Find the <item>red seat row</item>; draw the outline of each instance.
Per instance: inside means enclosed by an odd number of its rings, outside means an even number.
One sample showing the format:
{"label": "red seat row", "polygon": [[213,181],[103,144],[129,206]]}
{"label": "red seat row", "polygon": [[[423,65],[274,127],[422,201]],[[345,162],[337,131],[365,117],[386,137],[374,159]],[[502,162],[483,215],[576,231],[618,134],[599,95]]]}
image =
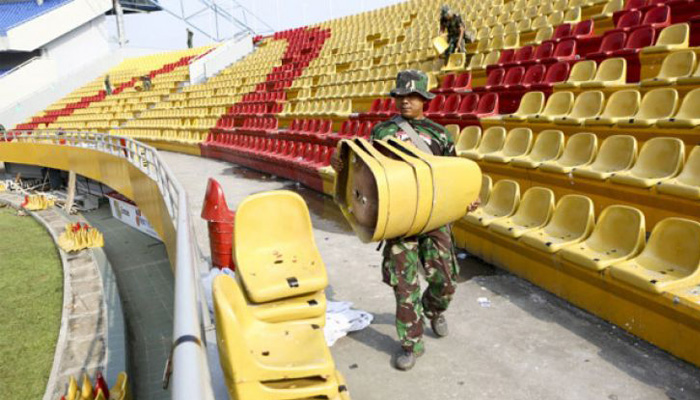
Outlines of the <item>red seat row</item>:
{"label": "red seat row", "polygon": [[452,94],[447,97],[443,95],[438,95],[432,100],[428,104],[425,114],[428,118],[435,119],[450,119],[473,120],[483,117],[491,116],[499,113],[499,94],[491,92],[481,95],[475,92],[470,92],[463,95],[457,94]]}
{"label": "red seat row", "polygon": [[330,146],[286,139],[271,138],[241,134],[225,134],[216,136],[213,140],[206,141],[205,145],[214,148],[224,149],[237,153],[265,160],[292,164],[296,167],[313,170],[330,165],[331,156],[334,148]]}
{"label": "red seat row", "polygon": [[338,134],[339,137],[354,137],[356,136],[368,139],[370,138],[371,132],[374,127],[378,122],[374,121],[345,120],[347,121],[344,121]]}
{"label": "red seat row", "polygon": [[280,91],[278,92],[254,92],[246,94],[242,97],[242,102],[261,102],[286,101],[286,93]]}
{"label": "red seat row", "polygon": [[642,26],[650,26],[658,31],[671,24],[671,8],[667,5],[657,5],[648,9],[644,12],[639,9],[633,9],[625,11],[617,16],[614,29],[605,33],[607,33],[619,31],[628,32],[633,29]]}
{"label": "red seat row", "polygon": [[396,107],[395,99],[391,97],[386,98],[379,98],[375,99],[372,103],[369,111],[362,114],[363,116],[368,117],[388,117],[393,115],[397,112]]}
{"label": "red seat row", "polygon": [[314,119],[294,119],[285,132],[295,135],[323,137],[332,134],[332,120]]}
{"label": "red seat row", "polygon": [[446,94],[460,92],[465,92],[470,90],[472,86],[472,77],[470,72],[465,72],[458,74],[449,74],[443,77],[441,84],[438,88],[432,90],[433,93],[440,94]]}

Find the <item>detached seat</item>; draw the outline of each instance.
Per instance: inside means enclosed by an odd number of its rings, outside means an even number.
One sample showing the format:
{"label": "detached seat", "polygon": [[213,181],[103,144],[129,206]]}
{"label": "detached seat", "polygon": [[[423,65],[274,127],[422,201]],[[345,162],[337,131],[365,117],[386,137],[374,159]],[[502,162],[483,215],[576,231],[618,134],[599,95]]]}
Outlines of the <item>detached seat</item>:
{"label": "detached seat", "polygon": [[610,275],[615,279],[621,281],[645,291],[657,294],[683,287],[690,287],[700,284],[700,228],[700,222],[681,218],[668,218],[656,224],[643,251],[636,257],[627,261],[615,264],[610,267]]}
{"label": "detached seat", "polygon": [[581,242],[590,234],[594,226],[595,213],[594,212],[594,205],[591,199],[585,196],[577,195],[565,195],[559,201],[548,224],[542,228],[523,234],[520,239],[524,244],[547,253],[556,253],[564,247]]}
{"label": "detached seat", "polygon": [[637,255],[644,248],[646,231],[644,214],[636,208],[619,205],[612,205],[603,210],[596,224],[590,237],[583,242],[562,248],[559,253],[563,258],[585,268],[597,271],[602,271],[611,265],[628,259]]}

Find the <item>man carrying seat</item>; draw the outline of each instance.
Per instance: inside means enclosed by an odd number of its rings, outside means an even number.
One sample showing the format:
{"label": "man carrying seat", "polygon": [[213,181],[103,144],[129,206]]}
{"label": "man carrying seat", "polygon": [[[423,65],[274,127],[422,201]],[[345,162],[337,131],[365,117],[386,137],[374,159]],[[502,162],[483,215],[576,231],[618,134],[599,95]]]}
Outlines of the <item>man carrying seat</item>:
{"label": "man carrying seat", "polygon": [[448,5],[443,5],[441,9],[441,14],[439,24],[439,34],[447,33],[447,41],[449,45],[443,54],[446,65],[451,54],[457,52],[465,52],[465,45],[472,42],[473,38],[471,33],[467,31],[461,16],[450,9]]}

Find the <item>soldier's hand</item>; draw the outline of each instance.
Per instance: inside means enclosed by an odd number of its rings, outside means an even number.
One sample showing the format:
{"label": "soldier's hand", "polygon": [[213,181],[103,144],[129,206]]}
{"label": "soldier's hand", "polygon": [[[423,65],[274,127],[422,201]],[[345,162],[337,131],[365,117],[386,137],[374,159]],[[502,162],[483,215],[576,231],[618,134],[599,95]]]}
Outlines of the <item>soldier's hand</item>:
{"label": "soldier's hand", "polygon": [[481,204],[481,202],[480,198],[476,198],[478,199],[476,200],[470,204],[468,208],[468,212],[472,212],[478,208]]}
{"label": "soldier's hand", "polygon": [[330,164],[331,166],[336,172],[337,173],[341,172],[344,167],[342,160],[341,160],[337,150],[337,148],[332,155],[330,160]]}

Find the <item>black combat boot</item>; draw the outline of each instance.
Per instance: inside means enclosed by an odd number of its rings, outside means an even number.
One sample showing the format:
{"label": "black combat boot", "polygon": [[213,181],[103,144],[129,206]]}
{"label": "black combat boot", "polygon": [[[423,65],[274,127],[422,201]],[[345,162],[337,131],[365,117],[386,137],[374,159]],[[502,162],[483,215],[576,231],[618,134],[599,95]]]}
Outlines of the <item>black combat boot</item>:
{"label": "black combat boot", "polygon": [[431,320],[431,327],[434,333],[439,337],[443,337],[447,336],[449,332],[447,323],[444,314],[436,314]]}
{"label": "black combat boot", "polygon": [[403,348],[402,347],[396,355],[395,366],[398,370],[406,371],[410,370],[416,364],[416,359],[424,354],[424,348],[416,352]]}

